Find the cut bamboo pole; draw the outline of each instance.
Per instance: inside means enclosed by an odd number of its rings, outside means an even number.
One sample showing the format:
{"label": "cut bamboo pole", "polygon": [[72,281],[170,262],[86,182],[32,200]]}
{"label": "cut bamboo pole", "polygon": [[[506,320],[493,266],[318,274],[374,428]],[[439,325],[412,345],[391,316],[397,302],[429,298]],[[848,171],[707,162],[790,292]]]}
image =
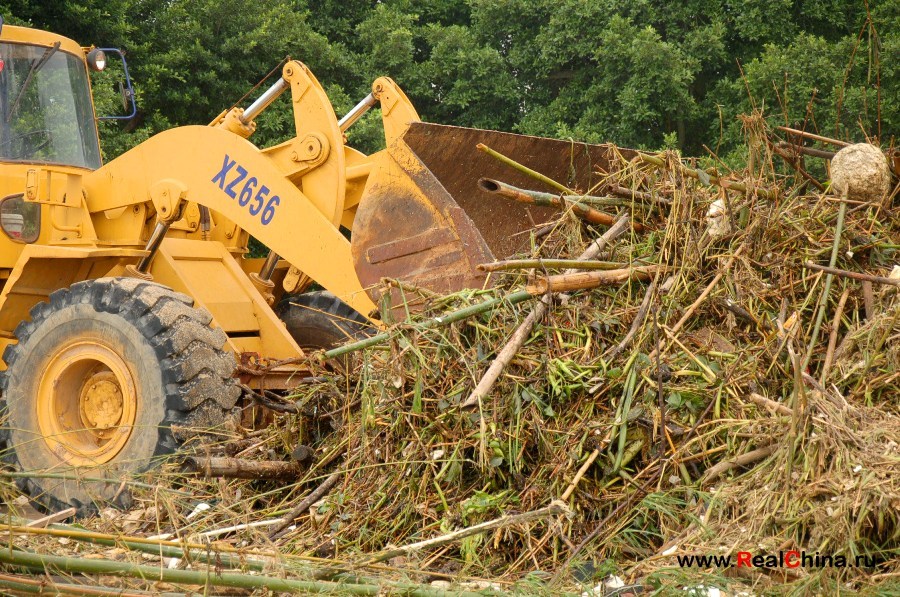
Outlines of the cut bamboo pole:
{"label": "cut bamboo pole", "polygon": [[543,174],[527,167],[504,155],[492,149],[483,143],[479,143],[476,147],[479,151],[483,152],[508,166],[565,194],[573,194],[571,190]]}
{"label": "cut bamboo pole", "polygon": [[0,562],[13,566],[20,566],[48,572],[79,573],[86,574],[120,576],[139,579],[144,581],[203,586],[231,587],[245,589],[265,589],[272,591],[299,594],[311,593],[345,595],[381,595],[385,591],[418,597],[482,597],[481,593],[466,591],[448,591],[406,583],[386,582],[383,587],[379,584],[358,584],[276,578],[269,576],[219,572],[215,571],[172,570],[155,566],[141,565],[128,562],[56,556],[30,553],[7,547],[0,549]]}
{"label": "cut bamboo pole", "polygon": [[[800,369],[805,370],[810,362],[813,352],[815,351],[822,322],[824,318],[834,274],[826,273],[824,286],[817,305],[816,316],[805,356],[802,361]],[[842,200],[839,209],[837,219],[835,226],[835,234],[829,264],[829,268],[834,268],[839,250],[844,224],[847,207],[846,201]],[[846,191],[841,198],[846,200]]]}
{"label": "cut bamboo pole", "polygon": [[639,266],[639,267],[606,271],[578,272],[539,278],[527,286],[527,290],[535,294],[541,294],[549,292],[563,292],[590,289],[607,284],[615,284],[625,282],[629,280],[649,280],[653,274],[659,272],[661,268],[654,266]]}
{"label": "cut bamboo pole", "polygon": [[777,129],[800,136],[806,138],[837,146],[842,147],[850,146],[850,143],[831,138],[826,137],[800,130],[783,126],[778,126]]}
{"label": "cut bamboo pole", "polygon": [[[522,189],[493,179],[481,178],[478,183],[480,188],[487,192],[508,198],[523,203],[546,207],[551,207],[562,210],[569,209],[579,217],[590,223],[611,226],[616,222],[616,216],[596,209],[578,201],[574,196],[571,198],[537,191]],[[639,232],[643,231],[643,226],[633,222],[633,228]],[[591,199],[602,199],[588,196],[584,197]]]}
{"label": "cut bamboo pole", "polygon": [[[39,579],[5,574],[0,574],[0,586],[11,590],[44,595],[50,594],[63,595],[79,595],[129,597],[161,596],[159,592],[155,592],[132,590],[127,590],[120,588],[112,588],[55,582],[46,578]],[[182,593],[165,592],[165,597],[179,597],[185,595]]]}
{"label": "cut bamboo pole", "polygon": [[207,477],[220,477],[246,479],[275,479],[294,478],[300,475],[302,469],[298,462],[276,461],[256,461],[236,458],[218,457],[188,456],[185,460],[185,464],[194,471],[202,474]]}
{"label": "cut bamboo pole", "polygon": [[611,194],[628,199],[636,199],[646,203],[655,203],[663,205],[670,206],[672,203],[671,199],[660,196],[655,196],[650,193],[642,191],[630,189],[619,185],[614,185],[608,190]]}

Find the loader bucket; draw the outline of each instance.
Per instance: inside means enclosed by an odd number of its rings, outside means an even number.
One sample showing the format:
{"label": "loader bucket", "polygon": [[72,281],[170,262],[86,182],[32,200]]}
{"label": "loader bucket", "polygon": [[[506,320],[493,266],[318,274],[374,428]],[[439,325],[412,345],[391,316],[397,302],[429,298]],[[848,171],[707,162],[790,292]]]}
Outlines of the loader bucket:
{"label": "loader bucket", "polygon": [[[392,278],[439,293],[484,287],[487,277],[475,266],[531,250],[528,230],[558,217],[559,212],[552,208],[527,205],[482,190],[477,183],[483,176],[524,188],[550,192],[555,190],[476,149],[479,142],[581,193],[589,191],[599,179],[597,170],[608,170],[611,147],[414,121],[404,136],[393,143],[375,165],[354,219],[351,242],[355,268],[363,286],[376,304],[380,298],[382,277]],[[394,295],[391,303],[398,306],[402,299]]]}

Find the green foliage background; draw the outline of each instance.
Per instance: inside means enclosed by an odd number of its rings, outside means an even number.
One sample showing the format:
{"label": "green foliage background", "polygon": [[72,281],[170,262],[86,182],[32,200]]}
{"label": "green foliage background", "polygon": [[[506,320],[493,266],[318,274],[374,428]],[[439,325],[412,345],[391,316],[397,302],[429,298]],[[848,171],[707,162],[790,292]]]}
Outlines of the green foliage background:
{"label": "green foliage background", "polygon": [[[745,0],[685,0],[678,2],[597,0],[269,0],[0,0],[0,12],[8,21],[55,31],[88,45],[120,47],[127,52],[141,114],[133,123],[102,123],[104,152],[108,159],[169,126],[207,122],[239,98],[287,54],[308,64],[329,92],[339,115],[365,95],[375,77],[388,74],[404,88],[426,121],[651,148],[675,145],[688,153],[704,153],[704,144],[729,161],[740,161],[740,123],[736,116],[758,107],[775,124],[801,125],[827,135],[856,140],[876,134],[886,144],[900,127],[900,3],[896,0]],[[265,145],[291,135],[291,116],[285,103],[282,110],[265,113],[255,140]],[[371,116],[352,129],[351,142],[368,151],[378,147],[378,119]],[[94,82],[101,111],[122,113],[108,77]]]}

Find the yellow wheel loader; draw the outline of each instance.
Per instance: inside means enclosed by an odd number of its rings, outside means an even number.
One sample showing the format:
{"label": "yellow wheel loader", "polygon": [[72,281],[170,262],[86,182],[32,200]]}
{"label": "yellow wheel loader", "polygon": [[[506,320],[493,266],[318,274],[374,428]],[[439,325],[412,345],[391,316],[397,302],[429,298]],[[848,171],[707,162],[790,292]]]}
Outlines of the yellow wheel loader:
{"label": "yellow wheel loader", "polygon": [[[303,348],[329,347],[379,324],[375,305],[384,291],[382,277],[397,278],[441,293],[488,283],[475,266],[528,248],[528,235],[518,233],[552,218],[549,208],[526,207],[482,191],[476,182],[483,175],[526,187],[535,184],[474,149],[481,142],[573,187],[589,189],[595,169],[607,167],[607,147],[423,123],[403,91],[388,77],[375,80],[371,93],[344,117],[338,119],[321,85],[302,62],[288,61],[274,84],[247,108],[223,111],[210,126],[187,126],[165,131],[103,165],[88,73],[105,63],[103,52],[47,32],[0,24],[0,348],[2,354],[3,458],[19,484],[39,505],[52,510],[73,506],[83,513],[103,503],[125,506],[129,497],[117,480],[145,469],[193,433],[227,424],[240,402],[240,382],[282,391],[303,374]],[[263,149],[250,142],[258,118],[281,94],[289,94],[297,134],[289,141]],[[386,149],[368,156],[346,145],[344,134],[370,107],[381,109]],[[271,249],[267,259],[245,259],[250,234]],[[268,367],[266,377],[254,378],[243,372],[262,367]],[[326,290],[302,293],[313,282]]]}

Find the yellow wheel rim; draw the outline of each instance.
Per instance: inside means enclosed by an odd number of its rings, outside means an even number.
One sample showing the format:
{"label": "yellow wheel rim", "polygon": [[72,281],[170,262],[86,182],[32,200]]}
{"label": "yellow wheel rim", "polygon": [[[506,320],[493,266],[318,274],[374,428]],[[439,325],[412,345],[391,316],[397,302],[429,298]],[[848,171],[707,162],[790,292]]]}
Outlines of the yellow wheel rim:
{"label": "yellow wheel rim", "polygon": [[65,346],[54,355],[41,375],[36,403],[39,428],[44,440],[55,455],[71,466],[95,466],[109,462],[122,451],[132,432],[138,408],[138,396],[133,374],[124,360],[111,348],[100,340],[79,340]]}

